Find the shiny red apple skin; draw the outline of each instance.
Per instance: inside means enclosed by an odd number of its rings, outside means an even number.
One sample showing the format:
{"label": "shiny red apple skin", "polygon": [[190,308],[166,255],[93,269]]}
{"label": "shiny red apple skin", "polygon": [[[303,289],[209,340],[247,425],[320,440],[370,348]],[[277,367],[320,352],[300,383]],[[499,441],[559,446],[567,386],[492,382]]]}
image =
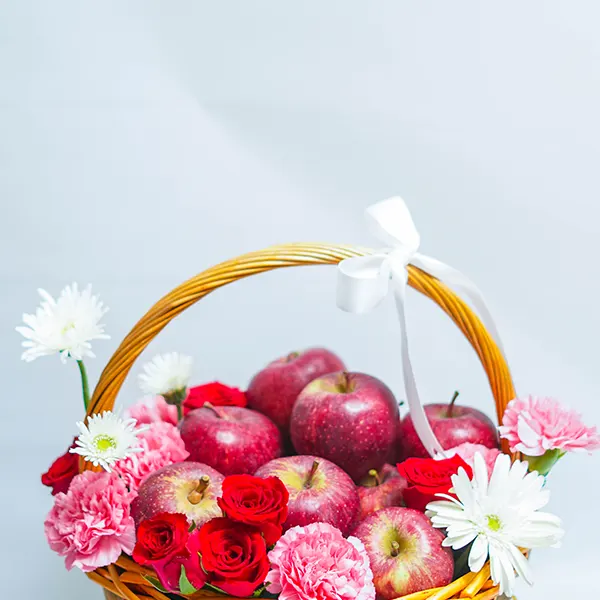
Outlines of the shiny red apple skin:
{"label": "shiny red apple skin", "polygon": [[[355,523],[359,508],[359,498],[355,485],[347,474],[336,465],[322,458],[313,456],[291,456],[276,459],[264,465],[256,472],[256,476],[263,478],[274,476],[282,481],[289,493],[288,516],[283,526],[284,530],[297,526],[303,526],[316,522],[326,522],[340,529],[346,535]],[[306,487],[315,460],[318,464],[310,484]]]}
{"label": "shiny red apple skin", "polygon": [[299,454],[309,454],[323,457],[342,467],[357,483],[372,469],[379,470],[389,459],[397,438],[398,404],[393,394],[384,383],[372,376],[361,373],[338,372],[322,376],[307,385],[297,399],[292,414],[290,430],[293,445]]}
{"label": "shiny red apple skin", "polygon": [[246,392],[248,407],[256,410],[266,415],[281,428],[283,432],[288,432],[292,409],[297,397],[307,384],[318,377],[331,372],[339,371],[345,368],[341,359],[329,350],[322,348],[313,348],[298,352],[293,352],[286,356],[276,359],[255,375],[251,381]]}
{"label": "shiny red apple skin", "polygon": [[[384,600],[389,600],[423,590],[447,585],[452,581],[454,565],[451,549],[441,546],[445,536],[440,530],[433,528],[428,518],[422,513],[413,509],[398,507],[390,507],[378,511],[368,516],[356,526],[352,534],[363,542],[370,561],[377,597]],[[398,554],[393,557],[392,542],[396,541],[399,545]]]}
{"label": "shiny red apple skin", "polygon": [[360,503],[360,508],[357,520],[361,521],[368,515],[382,508],[404,506],[403,498],[404,490],[407,485],[407,481],[399,474],[397,469],[391,465],[385,464],[378,474],[378,478],[368,475],[357,487]]}
{"label": "shiny red apple skin", "polygon": [[[222,490],[223,475],[205,464],[186,461],[166,466],[149,475],[141,484],[137,496],[133,501],[131,508],[131,513],[137,527],[142,521],[164,512],[184,514],[192,522],[199,526],[211,519],[223,515],[217,503],[217,498],[221,496]],[[208,476],[209,482],[199,502],[194,504],[188,500],[188,496],[204,476]]]}
{"label": "shiny red apple skin", "polygon": [[225,475],[242,474],[253,474],[260,466],[282,454],[282,444],[281,433],[275,424],[264,415],[246,408],[231,406],[212,407],[204,407],[193,410],[185,416],[180,428],[181,436],[190,455],[189,460],[205,463]]}
{"label": "shiny red apple skin", "polygon": [[[444,449],[449,449],[466,442],[483,445],[489,448],[499,448],[499,440],[496,426],[488,416],[473,407],[458,405],[452,407],[451,417],[446,416],[449,408],[448,404],[430,404],[424,406],[425,412],[435,435]],[[399,461],[412,457],[429,458],[429,455],[419,438],[416,432],[410,415],[406,415],[400,423],[398,430],[398,445]]]}

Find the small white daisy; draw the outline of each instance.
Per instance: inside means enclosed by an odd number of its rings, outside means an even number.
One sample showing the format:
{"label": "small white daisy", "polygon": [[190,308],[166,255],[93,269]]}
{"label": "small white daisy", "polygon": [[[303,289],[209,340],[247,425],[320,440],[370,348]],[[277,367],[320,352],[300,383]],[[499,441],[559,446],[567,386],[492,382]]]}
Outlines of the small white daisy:
{"label": "small white daisy", "polygon": [[104,332],[104,326],[98,322],[108,310],[97,297],[92,295],[90,285],[80,292],[76,283],[71,286],[64,287],[57,301],[43,289],[37,290],[43,299],[35,314],[23,314],[23,320],[27,327],[20,326],[15,329],[26,338],[22,345],[26,348],[21,358],[29,363],[39,357],[59,353],[64,363],[69,356],[80,362],[85,356],[94,357],[90,343],[93,339],[110,339]]}
{"label": "small white daisy", "polygon": [[143,366],[144,373],[139,375],[139,383],[143,392],[149,394],[166,396],[176,392],[181,392],[187,388],[191,376],[192,362],[192,358],[175,352],[159,355]]}
{"label": "small white daisy", "polygon": [[477,452],[474,457],[473,479],[469,480],[467,473],[462,468],[452,477],[453,491],[459,499],[443,494],[438,495],[446,499],[427,504],[427,514],[431,519],[433,526],[446,529],[447,536],[442,545],[457,549],[462,548],[473,542],[468,558],[469,568],[473,573],[482,569],[489,555],[492,579],[496,585],[500,584],[500,593],[511,597],[516,577],[515,573],[531,585],[532,579],[529,565],[519,548],[536,548],[558,545],[564,534],[559,518],[551,514],[538,511],[549,502],[549,492],[543,489],[545,479],[536,472],[528,473],[527,462],[515,461],[512,465],[508,455],[501,454],[495,462],[491,478],[482,455]]}
{"label": "small white daisy", "polygon": [[116,462],[143,450],[138,445],[137,434],[148,429],[147,425],[136,429],[137,420],[133,419],[123,419],[109,410],[102,413],[93,415],[88,419],[88,423],[78,422],[77,426],[81,433],[77,439],[75,448],[70,449],[70,452],[83,456],[85,460],[91,462],[95,466],[99,466],[111,473],[111,468]]}

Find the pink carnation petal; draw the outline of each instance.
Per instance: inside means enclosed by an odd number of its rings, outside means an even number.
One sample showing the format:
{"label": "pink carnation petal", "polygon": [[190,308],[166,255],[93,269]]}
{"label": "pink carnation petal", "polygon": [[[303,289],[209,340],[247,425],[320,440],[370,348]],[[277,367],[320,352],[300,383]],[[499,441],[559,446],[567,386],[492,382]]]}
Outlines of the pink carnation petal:
{"label": "pink carnation petal", "polygon": [[123,478],[130,490],[137,491],[144,479],[157,470],[165,466],[186,460],[189,456],[177,427],[168,422],[151,422],[148,429],[138,434],[138,439],[143,450],[131,455],[127,458],[118,462],[113,470]]}
{"label": "pink carnation petal", "polygon": [[269,592],[280,593],[279,600],[313,600],[317,598],[335,598],[339,600],[375,600],[375,590],[368,558],[363,545],[357,538],[344,538],[339,530],[327,523],[314,523],[304,527],[295,527],[289,530],[277,543],[269,555],[272,568],[267,577]]}
{"label": "pink carnation petal", "polygon": [[65,558],[66,569],[77,567],[86,572],[108,565],[116,561],[122,552],[131,552],[135,539],[135,528],[130,513],[130,506],[136,494],[128,490],[123,480],[115,473],[97,472],[86,472],[74,477],[67,493],[60,493],[55,496],[54,505],[47,517],[44,525],[46,537],[51,548]]}
{"label": "pink carnation petal", "polygon": [[600,448],[600,439],[595,428],[586,427],[583,423],[579,414],[560,405],[555,399],[529,396],[521,399],[514,399],[508,404],[503,419],[503,424],[499,429],[501,436],[508,440],[510,447],[512,451],[520,451],[531,456],[541,456],[548,450],[575,451],[592,451]]}

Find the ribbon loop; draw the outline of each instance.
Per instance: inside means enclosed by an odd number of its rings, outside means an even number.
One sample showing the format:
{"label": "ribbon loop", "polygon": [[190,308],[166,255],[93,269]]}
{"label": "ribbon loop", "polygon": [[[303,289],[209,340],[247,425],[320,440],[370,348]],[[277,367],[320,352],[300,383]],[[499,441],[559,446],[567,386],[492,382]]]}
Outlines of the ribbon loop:
{"label": "ribbon loop", "polygon": [[405,314],[405,302],[409,263],[432,275],[447,285],[461,291],[472,303],[502,352],[502,344],[494,321],[480,291],[467,277],[455,269],[435,259],[419,253],[420,237],[407,207],[401,197],[393,197],[373,205],[366,210],[367,225],[371,233],[389,249],[368,256],[346,259],[338,264],[337,305],[345,311],[360,314],[372,310],[388,295],[391,282],[401,329],[401,355],[406,397],[415,429],[425,447],[431,456],[444,452],[429,423],[419,396],[410,357]]}

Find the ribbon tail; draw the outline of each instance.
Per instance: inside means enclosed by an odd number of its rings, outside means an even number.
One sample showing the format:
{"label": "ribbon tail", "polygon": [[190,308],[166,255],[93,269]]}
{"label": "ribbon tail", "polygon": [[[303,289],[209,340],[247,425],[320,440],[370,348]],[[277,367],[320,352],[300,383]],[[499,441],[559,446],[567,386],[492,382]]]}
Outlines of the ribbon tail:
{"label": "ribbon tail", "polygon": [[411,416],[416,432],[427,451],[432,457],[438,454],[445,456],[444,450],[437,439],[428,420],[419,396],[410,357],[405,312],[406,282],[407,273],[404,269],[404,279],[401,273],[395,274],[393,281],[393,285],[397,311],[401,329],[401,351],[404,381],[406,397]]}
{"label": "ribbon tail", "polygon": [[504,357],[505,353],[503,345],[498,329],[485,300],[480,290],[472,281],[459,271],[448,265],[436,259],[417,253],[412,258],[411,263],[415,266],[435,277],[448,286],[460,291],[463,296],[467,297],[479,315],[480,319],[495,342]]}

